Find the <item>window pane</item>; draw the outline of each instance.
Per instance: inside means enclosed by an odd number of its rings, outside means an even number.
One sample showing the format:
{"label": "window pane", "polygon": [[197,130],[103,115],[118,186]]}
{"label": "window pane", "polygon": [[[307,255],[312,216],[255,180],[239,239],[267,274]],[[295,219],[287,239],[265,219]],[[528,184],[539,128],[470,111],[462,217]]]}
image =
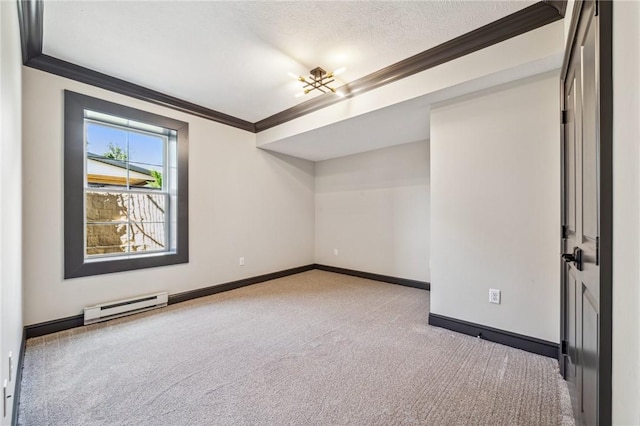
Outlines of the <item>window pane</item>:
{"label": "window pane", "polygon": [[130,236],[131,234],[130,249],[131,252],[139,252],[165,250],[166,246],[165,239],[165,222],[133,222],[130,226]]}
{"label": "window pane", "polygon": [[[64,214],[64,278],[71,278],[188,262],[188,123],[148,112],[64,90],[64,165],[65,169]],[[179,168],[183,175],[178,181],[170,175]],[[181,187],[171,188],[171,182]]]}
{"label": "window pane", "polygon": [[127,251],[127,247],[128,237],[126,224],[86,224],[86,256],[106,254],[123,253]]}
{"label": "window pane", "polygon": [[129,215],[131,221],[140,222],[165,222],[166,200],[166,194],[156,194],[150,193],[148,194],[132,193],[130,195]]}
{"label": "window pane", "polygon": [[87,222],[116,222],[128,220],[129,200],[129,195],[117,192],[103,192],[87,191],[86,196],[86,218]]}
{"label": "window pane", "polygon": [[162,175],[164,170],[165,156],[165,144],[166,138],[134,132],[129,132],[129,154],[130,168],[140,174],[146,175],[147,177],[145,182],[140,181],[134,182],[132,175],[131,182],[131,186],[141,186],[160,189],[162,188]]}
{"label": "window pane", "polygon": [[128,158],[127,137],[128,138],[126,130],[87,121],[86,128],[87,160],[87,186],[103,186],[107,185],[116,186],[127,186],[127,166],[126,161]]}

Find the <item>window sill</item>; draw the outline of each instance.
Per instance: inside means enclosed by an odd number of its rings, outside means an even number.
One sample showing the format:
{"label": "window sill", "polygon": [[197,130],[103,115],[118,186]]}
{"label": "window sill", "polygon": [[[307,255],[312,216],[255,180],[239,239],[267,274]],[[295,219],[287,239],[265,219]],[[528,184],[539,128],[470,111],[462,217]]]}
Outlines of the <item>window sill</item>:
{"label": "window sill", "polygon": [[65,262],[65,279],[82,277],[119,272],[131,271],[135,270],[188,263],[188,252],[174,252],[167,252],[153,253],[141,255],[130,255],[98,258],[94,259],[83,259],[83,263],[75,264],[71,262]]}
{"label": "window sill", "polygon": [[126,254],[101,255],[97,255],[93,257],[88,257],[84,259],[84,264],[92,263],[117,261],[130,259],[147,258],[152,257],[174,255],[178,253],[174,250],[172,251],[158,251],[146,253]]}

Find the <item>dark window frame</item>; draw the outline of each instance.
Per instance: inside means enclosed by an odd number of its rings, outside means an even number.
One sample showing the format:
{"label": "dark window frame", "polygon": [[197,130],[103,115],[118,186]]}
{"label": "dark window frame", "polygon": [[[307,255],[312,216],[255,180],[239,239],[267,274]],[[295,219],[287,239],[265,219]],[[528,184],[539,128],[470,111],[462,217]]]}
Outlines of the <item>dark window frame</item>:
{"label": "dark window frame", "polygon": [[[188,123],[96,98],[65,90],[64,95],[64,279],[180,264],[189,262],[188,221]],[[177,192],[178,196],[177,207],[177,238],[175,251],[156,254],[145,254],[135,255],[125,258],[114,257],[98,260],[85,260],[84,203],[84,113],[86,109],[170,129],[177,132]]]}

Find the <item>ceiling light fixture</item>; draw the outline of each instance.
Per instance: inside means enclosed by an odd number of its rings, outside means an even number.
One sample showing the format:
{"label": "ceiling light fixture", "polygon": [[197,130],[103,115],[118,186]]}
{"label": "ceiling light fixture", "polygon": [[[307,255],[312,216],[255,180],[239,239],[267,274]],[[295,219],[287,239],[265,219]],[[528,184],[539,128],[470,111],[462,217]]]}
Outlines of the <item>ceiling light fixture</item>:
{"label": "ceiling light fixture", "polygon": [[290,73],[289,75],[299,81],[304,83],[303,91],[294,96],[299,97],[303,96],[314,90],[317,90],[323,93],[331,92],[341,97],[345,95],[334,88],[327,85],[335,81],[334,77],[340,74],[346,70],[346,68],[341,68],[335,71],[328,73],[320,67],[316,67],[310,71],[309,79]]}

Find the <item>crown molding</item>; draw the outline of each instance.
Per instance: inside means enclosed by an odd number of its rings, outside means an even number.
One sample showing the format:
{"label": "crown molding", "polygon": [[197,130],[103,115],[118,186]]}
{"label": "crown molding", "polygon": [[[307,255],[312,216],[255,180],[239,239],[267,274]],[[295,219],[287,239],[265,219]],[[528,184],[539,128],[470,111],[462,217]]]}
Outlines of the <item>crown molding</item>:
{"label": "crown molding", "polygon": [[546,2],[538,2],[526,8],[463,35],[382,69],[342,86],[338,90],[346,95],[342,98],[330,94],[319,96],[266,118],[255,123],[257,132],[263,131],[276,126],[355,96],[410,76],[436,66],[482,49],[556,21],[563,17],[555,6]]}
{"label": "crown molding", "polygon": [[557,9],[558,13],[562,16],[564,17],[566,12],[567,4],[567,0],[543,0],[544,2]]}
{"label": "crown molding", "polygon": [[18,11],[23,63],[25,66],[32,59],[41,55],[43,46],[43,0],[19,0],[17,3]]}
{"label": "crown molding", "polygon": [[566,0],[551,0],[541,1],[489,24],[344,85],[340,89],[346,96],[341,98],[328,94],[314,98],[254,123],[223,113],[120,79],[65,61],[43,54],[43,22],[44,4],[43,0],[17,0],[23,59],[24,65],[36,69],[135,98],[255,133],[260,132],[353,97],[503,41],[543,26],[563,18],[566,7]]}
{"label": "crown molding", "polygon": [[107,90],[159,105],[224,124],[255,133],[255,127],[253,123],[174,97],[165,94],[142,86],[79,66],[47,55],[42,54],[29,60],[25,65],[35,69],[47,72]]}
{"label": "crown molding", "polygon": [[251,132],[255,133],[255,127],[254,123],[195,104],[151,89],[50,56],[43,53],[43,24],[44,4],[43,0],[19,0],[17,4],[21,37],[23,63],[26,66],[131,97],[159,105]]}

